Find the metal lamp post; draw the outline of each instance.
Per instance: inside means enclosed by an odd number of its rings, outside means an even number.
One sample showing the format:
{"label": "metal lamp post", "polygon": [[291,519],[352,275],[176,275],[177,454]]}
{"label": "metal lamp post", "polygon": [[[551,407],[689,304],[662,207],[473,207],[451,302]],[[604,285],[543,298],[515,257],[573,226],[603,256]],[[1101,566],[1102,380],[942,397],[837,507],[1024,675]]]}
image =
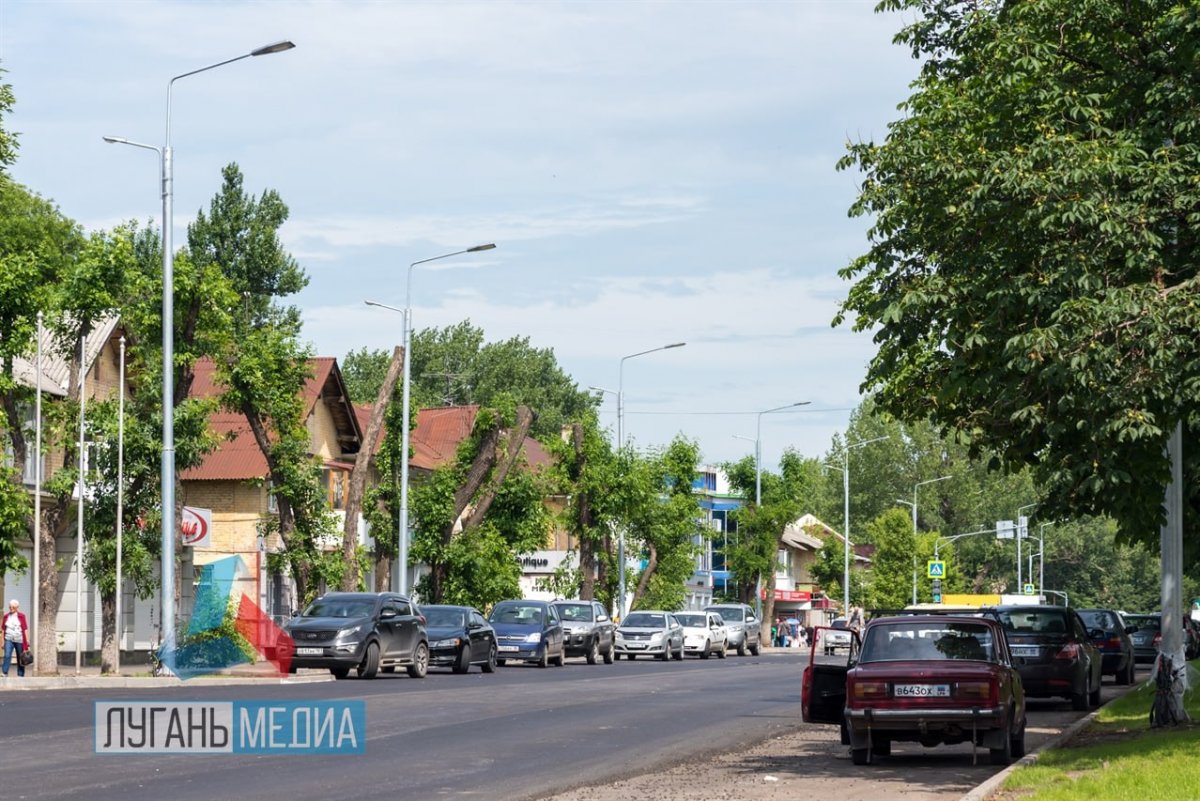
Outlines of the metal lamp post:
{"label": "metal lamp post", "polygon": [[158,151],[161,161],[163,289],[162,378],[163,411],[161,473],[162,523],[161,531],[162,639],[163,643],[173,643],[175,634],[175,607],[174,603],[175,461],[173,419],[174,414],[173,315],[173,261],[172,238],[173,214],[173,169],[171,145],[171,115],[173,86],[177,80],[248,58],[278,53],[296,47],[291,41],[280,41],[251,51],[247,53],[174,76],[168,83],[164,145],[162,149],[116,137],[104,137],[106,142],[126,144]]}
{"label": "metal lamp post", "polygon": [[914,542],[914,550],[912,560],[912,601],[914,605],[918,602],[917,585],[917,565],[915,549],[918,530],[917,500],[919,487],[949,479],[953,476],[946,475],[938,478],[920,482],[914,485],[913,499],[911,503],[897,498],[897,502],[911,507]]}
{"label": "metal lamp post", "polygon": [[[1021,516],[1021,512],[1026,509],[1037,507],[1037,502],[1019,507],[1017,511],[1017,527],[1015,533],[1016,551],[1017,584],[1018,592],[1023,590],[1021,555],[1022,526],[1020,524]],[[1030,580],[1033,577],[1029,576]]]}
{"label": "metal lamp post", "polygon": [[[615,394],[617,399],[617,452],[619,458],[624,446],[624,434],[623,419],[624,413],[623,390],[623,373],[625,362],[633,358],[661,351],[685,346],[687,342],[677,342],[624,356],[620,359],[618,390],[614,393],[610,390],[595,386],[588,387],[592,390]],[[618,600],[616,606],[616,611],[619,618],[624,620],[626,587],[625,574],[625,531],[623,525],[618,534]]]}
{"label": "metal lamp post", "polygon": [[400,468],[401,472],[400,504],[398,526],[398,588],[400,593],[408,594],[408,533],[409,448],[410,426],[409,420],[410,400],[410,378],[411,362],[410,347],[411,323],[411,288],[413,269],[419,265],[464,254],[491,250],[497,246],[493,243],[488,243],[412,262],[407,270],[405,305],[403,310],[372,301],[365,301],[366,304],[401,312],[403,316],[403,331],[402,336],[403,350],[402,419],[402,434]]}
{"label": "metal lamp post", "polygon": [[845,445],[843,449],[843,466],[839,468],[835,466],[826,464],[825,466],[832,469],[840,470],[843,475],[844,509],[844,528],[843,532],[844,548],[843,592],[844,598],[843,613],[848,616],[850,603],[850,551],[851,547],[849,513],[849,471],[848,456],[851,449],[888,439],[891,437],[887,435]]}

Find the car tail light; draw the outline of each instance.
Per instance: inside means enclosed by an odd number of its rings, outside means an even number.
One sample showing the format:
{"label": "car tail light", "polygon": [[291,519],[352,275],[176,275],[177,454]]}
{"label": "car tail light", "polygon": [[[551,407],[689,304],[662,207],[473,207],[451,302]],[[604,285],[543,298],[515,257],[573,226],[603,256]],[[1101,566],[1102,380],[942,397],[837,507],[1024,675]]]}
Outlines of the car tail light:
{"label": "car tail light", "polygon": [[1113,637],[1108,640],[1106,644],[1107,648],[1118,650],[1121,648],[1121,640],[1117,637]]}
{"label": "car tail light", "polygon": [[875,699],[887,697],[887,683],[875,681],[856,681],[853,686],[852,694],[854,699],[859,700]]}
{"label": "car tail light", "polygon": [[1055,656],[1055,659],[1074,660],[1079,658],[1079,648],[1077,644],[1072,642],[1065,645]]}
{"label": "car tail light", "polygon": [[956,694],[959,700],[975,700],[983,702],[990,702],[993,695],[993,686],[991,682],[981,681],[965,681],[957,683]]}

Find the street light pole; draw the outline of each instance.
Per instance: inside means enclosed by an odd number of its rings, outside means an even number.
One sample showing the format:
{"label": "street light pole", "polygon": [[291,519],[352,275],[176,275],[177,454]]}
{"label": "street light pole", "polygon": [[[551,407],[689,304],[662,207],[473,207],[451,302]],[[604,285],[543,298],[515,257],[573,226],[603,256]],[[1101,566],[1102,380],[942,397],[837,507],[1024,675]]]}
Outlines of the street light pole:
{"label": "street light pole", "polygon": [[464,254],[491,250],[497,246],[493,243],[488,243],[412,262],[407,270],[405,305],[403,310],[368,300],[365,304],[402,312],[403,319],[402,433],[400,467],[400,501],[398,527],[398,589],[401,594],[408,595],[408,499],[409,489],[410,387],[411,357],[410,351],[411,325],[411,288],[413,269],[419,265]]}
{"label": "street light pole", "polygon": [[849,513],[849,465],[848,461],[849,451],[854,448],[889,439],[889,434],[867,440],[846,444],[843,449],[843,467],[839,468],[831,465],[825,466],[842,471],[843,477],[844,512],[844,528],[843,532],[844,550],[843,593],[844,599],[843,614],[849,616],[850,596],[850,551],[851,547]]}
{"label": "street light pole", "polygon": [[173,223],[173,168],[171,144],[171,114],[173,85],[178,80],[248,58],[281,52],[296,47],[291,41],[280,41],[238,56],[174,76],[168,83],[166,112],[165,143],[161,149],[115,137],[104,137],[106,142],[126,144],[159,151],[161,162],[163,297],[162,346],[162,406],[163,410],[161,472],[162,524],[161,529],[161,642],[173,648],[175,635],[174,572],[175,495],[174,402],[174,371],[173,340],[174,336],[172,227]]}
{"label": "street light pole", "polygon": [[[620,359],[619,368],[619,378],[617,394],[617,437],[618,459],[620,459],[624,448],[624,433],[623,420],[624,412],[623,389],[623,373],[625,362],[630,359],[656,352],[685,346],[687,342],[677,342],[624,356]],[[625,567],[625,529],[623,524],[619,533],[618,546],[618,601],[616,606],[619,618],[623,620],[625,616],[625,600],[626,590]]]}
{"label": "street light pole", "polygon": [[1019,591],[1023,590],[1021,555],[1022,550],[1021,547],[1022,531],[1021,520],[1021,512],[1026,509],[1034,508],[1039,504],[1033,503],[1018,507],[1017,513],[1017,525],[1015,535],[1016,545],[1017,586]]}
{"label": "street light pole", "polygon": [[896,501],[911,506],[914,543],[914,548],[912,560],[912,602],[914,605],[918,602],[917,585],[916,539],[918,531],[918,519],[917,508],[918,490],[921,486],[934,483],[950,479],[953,476],[947,475],[938,478],[920,482],[914,485],[913,500],[910,505],[907,501]]}

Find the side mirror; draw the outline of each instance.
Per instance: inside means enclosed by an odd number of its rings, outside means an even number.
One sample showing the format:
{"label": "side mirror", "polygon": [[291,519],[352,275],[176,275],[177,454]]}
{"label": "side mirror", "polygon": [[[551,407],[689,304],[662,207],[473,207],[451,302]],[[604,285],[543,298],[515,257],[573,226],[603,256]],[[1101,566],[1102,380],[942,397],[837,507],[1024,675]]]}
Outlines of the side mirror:
{"label": "side mirror", "polygon": [[471,621],[468,625],[468,630],[478,630],[484,626],[480,623],[475,621]]}
{"label": "side mirror", "polygon": [[597,616],[597,622],[601,622],[601,623],[609,621],[609,616],[601,614]]}
{"label": "side mirror", "polygon": [[392,619],[398,617],[398,612],[393,609],[386,609],[381,612],[380,617],[381,620],[385,620]]}
{"label": "side mirror", "polygon": [[748,615],[746,619],[748,624],[749,623],[753,623],[757,622],[757,618],[753,615]]}

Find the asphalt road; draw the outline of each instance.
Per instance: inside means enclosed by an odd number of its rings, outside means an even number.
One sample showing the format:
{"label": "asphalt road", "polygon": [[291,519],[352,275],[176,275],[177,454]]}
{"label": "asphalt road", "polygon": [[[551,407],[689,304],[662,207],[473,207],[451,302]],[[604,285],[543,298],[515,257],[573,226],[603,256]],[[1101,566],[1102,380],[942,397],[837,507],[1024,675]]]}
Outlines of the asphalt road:
{"label": "asphalt road", "polygon": [[[629,798],[628,791],[606,795],[600,787],[651,772],[636,785],[661,790],[674,779],[665,775],[657,785],[653,775],[680,764],[741,750],[788,733],[813,748],[793,755],[759,753],[757,766],[749,753],[736,772],[743,777],[763,771],[804,776],[809,786],[832,780],[840,793],[875,785],[874,799],[898,791],[973,786],[997,769],[972,763],[969,747],[931,749],[897,744],[892,758],[866,769],[851,767],[832,727],[803,725],[799,719],[799,677],[806,654],[795,652],[664,663],[648,660],[591,666],[572,659],[563,669],[512,665],[486,676],[475,668],[465,677],[434,669],[425,680],[408,679],[402,672],[376,679],[289,685],[207,686],[201,678],[177,687],[154,690],[65,690],[0,693],[0,798],[12,799],[180,799],[245,798],[294,801],[311,798],[416,799],[475,796],[497,801],[542,798],[575,788],[592,787],[588,798]],[[94,700],[264,701],[344,699],[361,698],[366,702],[366,754],[327,756],[101,756],[94,753],[92,720]],[[1053,700],[1030,703],[1030,747],[1082,715]],[[1105,682],[1105,700],[1118,689]]]}
{"label": "asphalt road", "polygon": [[[509,665],[488,676],[474,668],[466,677],[435,669],[422,681],[397,673],[368,682],[353,680],[313,684],[205,687],[203,678],[163,690],[57,690],[0,693],[0,794],[6,799],[180,799],[246,798],[294,801],[310,798],[430,799],[441,796],[479,796],[491,799],[523,799],[640,773],[700,756],[739,749],[798,727],[799,653],[662,663],[645,659],[592,666],[571,659],[563,669]],[[93,700],[303,700],[361,698],[366,702],[367,753],[349,756],[98,756],[93,749]]]}

